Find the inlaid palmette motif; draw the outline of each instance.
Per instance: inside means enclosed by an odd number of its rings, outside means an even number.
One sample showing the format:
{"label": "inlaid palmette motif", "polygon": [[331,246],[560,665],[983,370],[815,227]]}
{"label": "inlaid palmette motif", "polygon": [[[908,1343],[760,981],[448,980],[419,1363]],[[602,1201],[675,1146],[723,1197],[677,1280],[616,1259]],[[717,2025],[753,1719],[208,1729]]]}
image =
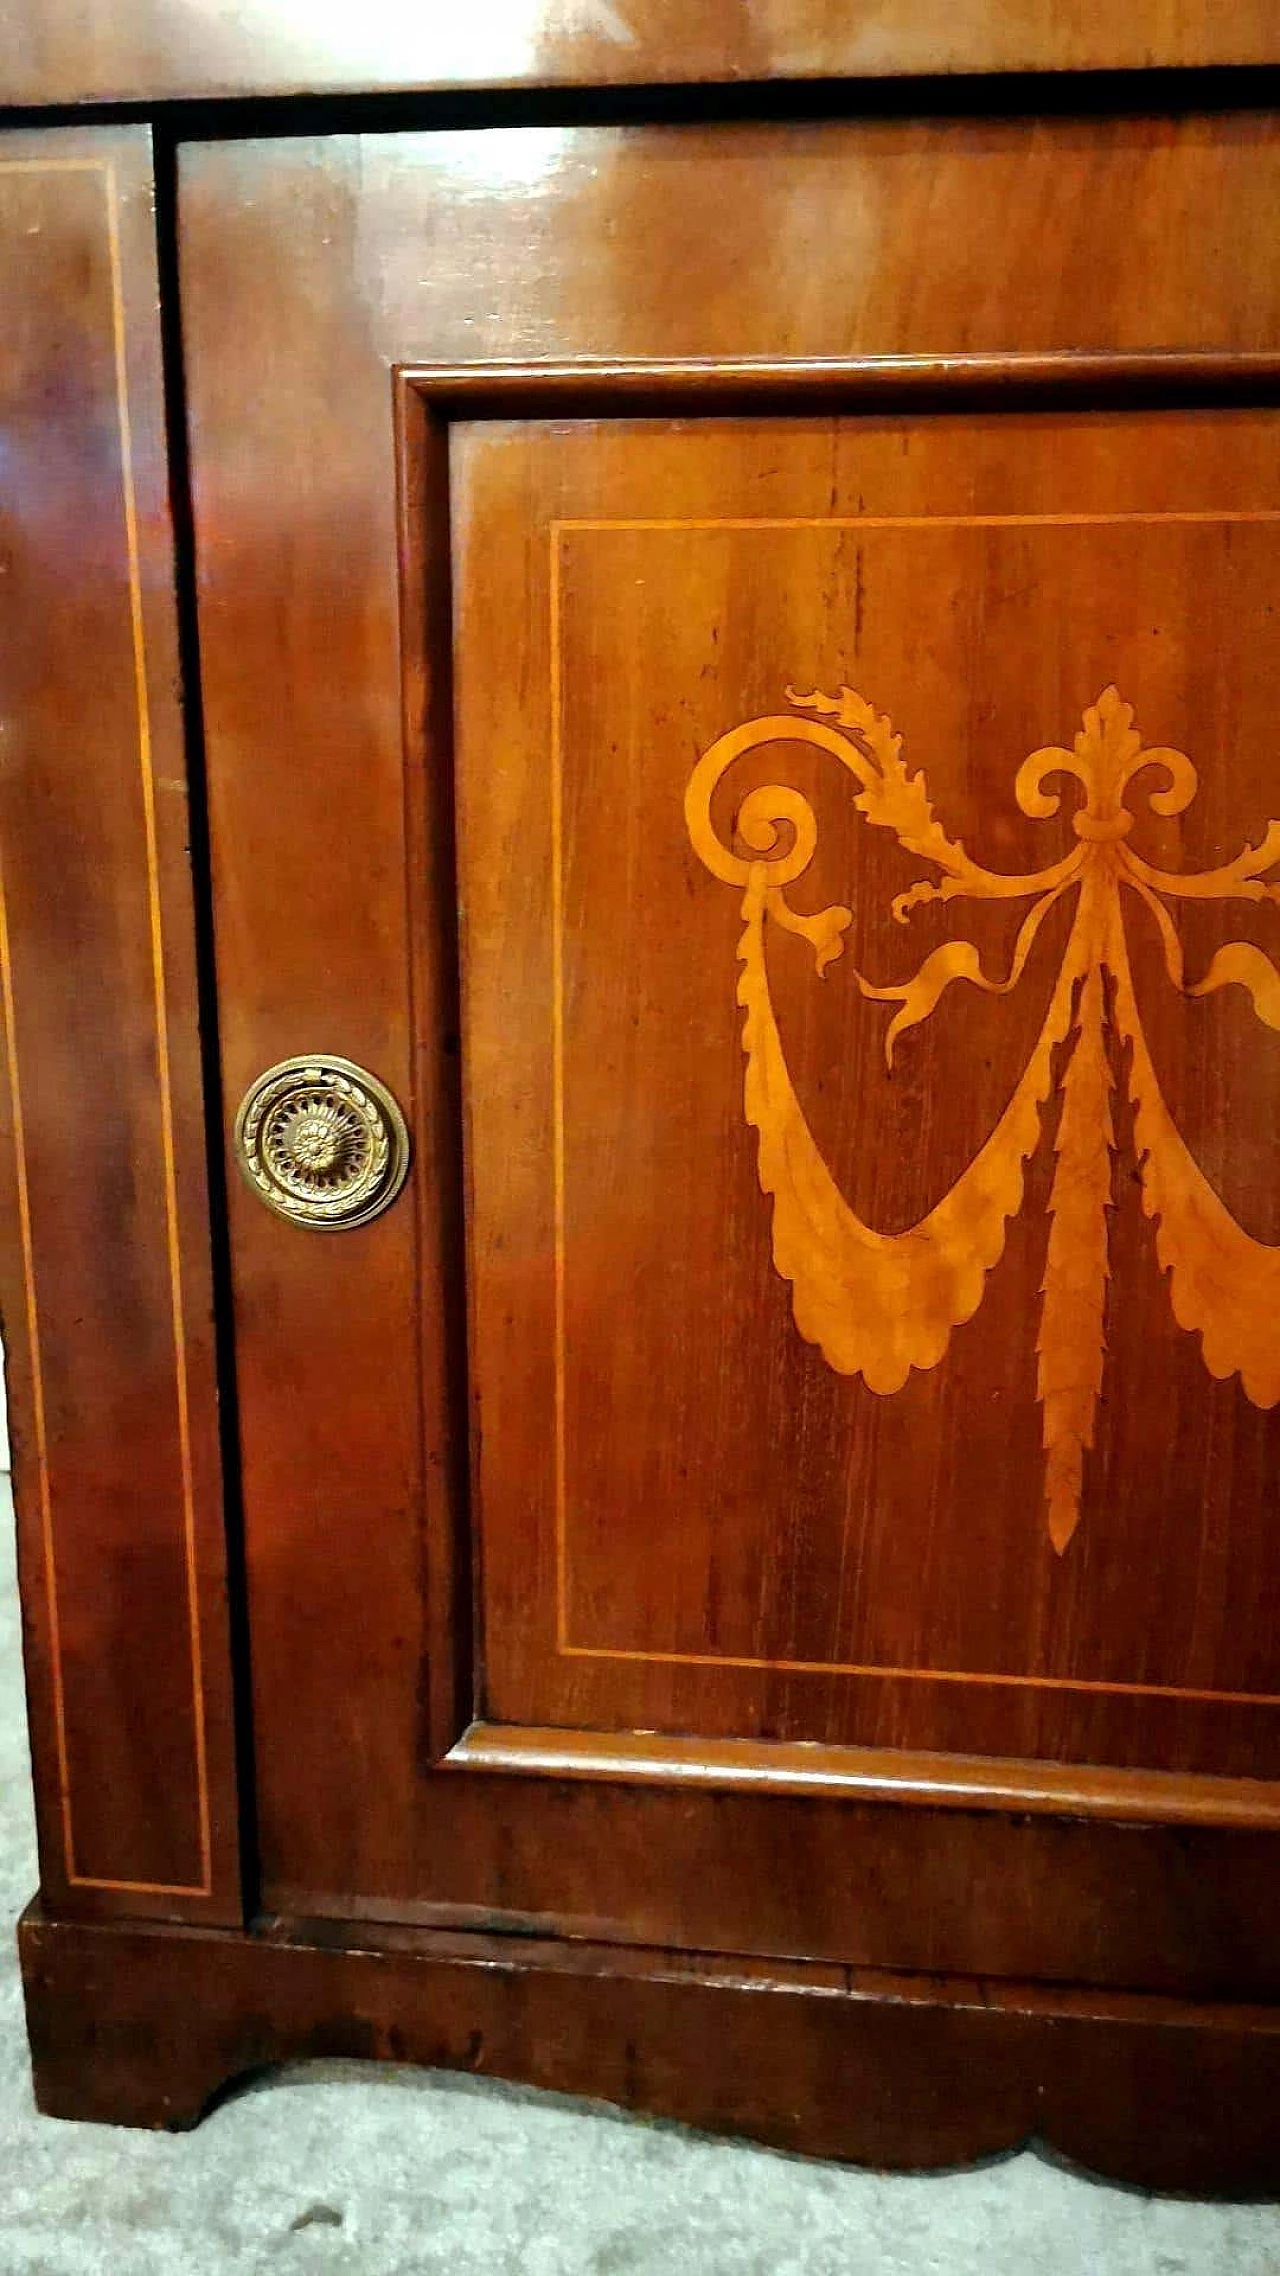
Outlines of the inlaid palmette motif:
{"label": "inlaid palmette motif", "polygon": [[[986,869],[948,834],[934,812],[923,773],[907,771],[900,737],[859,693],[787,695],[794,712],[754,719],[721,736],[700,759],[687,786],[684,811],[693,848],[712,875],[743,890],[738,999],[744,1010],[745,1115],[758,1134],[760,1186],[773,1197],[773,1263],[792,1288],[796,1326],[834,1368],[886,1396],[943,1359],[953,1329],[973,1316],[1024,1196],[1025,1168],[1043,1137],[1042,1111],[1056,1086],[1061,1092],[1037,1349],[1049,1536],[1060,1553],[1075,1532],[1103,1374],[1114,1140],[1108,1031],[1123,1045],[1143,1196],[1178,1325],[1200,1334],[1205,1367],[1218,1380],[1238,1373],[1247,1397],[1261,1408],[1280,1401],[1280,1251],[1245,1234],[1196,1163],[1163,1098],[1135,998],[1125,928],[1126,901],[1140,900],[1156,925],[1169,982],[1188,998],[1238,983],[1267,1027],[1280,1030],[1280,972],[1258,946],[1236,939],[1218,950],[1202,978],[1188,983],[1169,903],[1184,899],[1279,899],[1280,821],[1223,867],[1196,873],[1159,870],[1128,843],[1135,819],[1125,795],[1144,769],[1154,772],[1148,807],[1162,817],[1184,812],[1197,792],[1197,771],[1181,750],[1143,746],[1131,708],[1110,686],[1086,712],[1073,746],[1037,749],[1017,770],[1014,797],[1025,816],[1048,819],[1061,806],[1054,776],[1074,776],[1085,794],[1072,817],[1076,846],[1057,863],[1017,876]],[[841,955],[852,912],[842,905],[801,916],[786,898],[814,855],[818,828],[809,801],[791,786],[761,786],[741,800],[728,844],[712,825],[711,800],[721,778],[742,754],[773,742],[809,743],[833,755],[856,780],[858,810],[936,872],[897,897],[891,912],[900,923],[922,902],[996,899],[1028,902],[1006,975],[990,977],[972,941],[956,937],[935,948],[906,982],[882,985],[855,974],[863,996],[898,1006],[885,1034],[888,1065],[903,1034],[931,1016],[954,981],[1000,996],[1016,989],[1044,917],[1063,897],[1074,897],[1074,917],[1042,1027],[1008,1104],[972,1163],[925,1218],[900,1234],[883,1235],[861,1221],[838,1189],[810,1131],[788,1069],[771,997],[766,946],[770,923],[807,939],[820,975]]]}

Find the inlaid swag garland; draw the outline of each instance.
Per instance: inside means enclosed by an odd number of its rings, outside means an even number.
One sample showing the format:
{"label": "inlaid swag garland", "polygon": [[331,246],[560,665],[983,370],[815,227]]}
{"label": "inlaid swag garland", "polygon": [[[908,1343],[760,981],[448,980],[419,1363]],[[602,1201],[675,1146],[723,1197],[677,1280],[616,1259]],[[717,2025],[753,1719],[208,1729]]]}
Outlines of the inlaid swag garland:
{"label": "inlaid swag garland", "polygon": [[[1179,1327],[1200,1333],[1205,1367],[1218,1380],[1239,1373],[1248,1399],[1264,1409],[1280,1401],[1280,1250],[1247,1236],[1213,1190],[1180,1135],[1161,1092],[1135,999],[1125,931],[1124,891],[1136,896],[1155,920],[1169,982],[1186,997],[1239,983],[1263,1024],[1280,1031],[1280,973],[1258,946],[1237,940],[1219,949],[1202,979],[1188,984],[1169,900],[1280,899],[1280,884],[1264,881],[1280,859],[1280,821],[1225,866],[1195,874],[1158,870],[1127,844],[1135,819],[1124,799],[1135,777],[1150,767],[1166,778],[1147,798],[1152,813],[1173,817],[1191,805],[1199,777],[1184,752],[1143,745],[1129,705],[1111,685],[1086,712],[1073,746],[1037,749],[1018,768],[1014,797],[1028,818],[1051,818],[1062,803],[1051,778],[1072,775],[1085,793],[1072,818],[1077,845],[1053,866],[1010,876],[976,863],[935,817],[923,772],[908,773],[899,736],[859,693],[787,695],[794,712],[750,720],[718,738],[697,763],[684,796],[691,845],[714,878],[743,889],[738,1001],[744,1009],[745,1120],[757,1130],[760,1187],[773,1197],[772,1248],[776,1271],[792,1285],[795,1325],[836,1370],[887,1396],[943,1358],[953,1329],[974,1315],[1024,1195],[1025,1168],[1040,1142],[1058,1047],[1075,1038],[1056,1081],[1061,1094],[1037,1351],[1050,1540],[1061,1554],[1079,1524],[1084,1456],[1093,1443],[1102,1374],[1114,1140],[1107,1030],[1128,1046],[1127,1074],[1143,1198]],[[891,914],[902,924],[919,904],[964,899],[1029,901],[1005,978],[989,978],[972,941],[953,938],[932,951],[908,981],[880,986],[854,973],[863,996],[899,1005],[884,1038],[888,1065],[903,1033],[930,1017],[954,981],[1000,996],[1016,988],[1045,915],[1063,897],[1075,895],[1075,913],[1045,1019],[1022,1075],[992,1134],[944,1198],[913,1228],[887,1236],[862,1223],[838,1189],[810,1131],[790,1077],[771,998],[765,940],[770,922],[809,941],[820,976],[843,954],[851,910],[839,905],[801,916],[786,897],[812,861],[818,830],[809,801],[792,786],[763,785],[741,799],[728,844],[712,825],[711,802],[719,781],[744,753],[775,742],[808,743],[834,756],[856,780],[859,812],[939,873],[895,897]]]}

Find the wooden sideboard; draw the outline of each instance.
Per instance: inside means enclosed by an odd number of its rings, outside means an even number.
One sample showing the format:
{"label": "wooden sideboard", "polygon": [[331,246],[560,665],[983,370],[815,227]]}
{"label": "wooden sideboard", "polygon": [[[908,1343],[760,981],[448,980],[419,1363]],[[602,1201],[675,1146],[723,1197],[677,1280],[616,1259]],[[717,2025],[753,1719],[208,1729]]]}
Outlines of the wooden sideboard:
{"label": "wooden sideboard", "polygon": [[398,47],[373,9],[340,41],[271,0],[239,13],[45,0],[17,28],[1,150],[0,959],[6,1102],[0,1275],[12,1411],[42,1889],[19,1928],[38,2100],[52,2114],[183,2125],[246,2068],[326,2051],[458,2065],[883,2165],[955,2162],[1037,2137],[1094,2169],[1163,2188],[1280,2186],[1280,1561],[1280,763],[1279,19],[1270,8],[1016,7],[823,6],[520,8],[483,35],[424,11]]}

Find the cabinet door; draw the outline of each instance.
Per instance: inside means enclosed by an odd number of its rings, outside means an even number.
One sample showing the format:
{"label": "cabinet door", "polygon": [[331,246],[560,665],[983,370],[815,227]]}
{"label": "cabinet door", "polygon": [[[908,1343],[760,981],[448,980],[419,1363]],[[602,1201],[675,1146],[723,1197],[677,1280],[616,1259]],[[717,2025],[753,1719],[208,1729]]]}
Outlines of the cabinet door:
{"label": "cabinet door", "polygon": [[1280,1391],[1276,702],[1280,299],[1268,238],[1280,135],[1266,118],[692,130],[541,130],[194,148],[183,158],[181,223],[226,1115],[236,1157],[231,1226],[264,1905],[279,1911],[502,1923],[658,1943],[928,1968],[1256,1991],[1276,1977],[1266,1902],[1280,1777],[1274,1518]]}

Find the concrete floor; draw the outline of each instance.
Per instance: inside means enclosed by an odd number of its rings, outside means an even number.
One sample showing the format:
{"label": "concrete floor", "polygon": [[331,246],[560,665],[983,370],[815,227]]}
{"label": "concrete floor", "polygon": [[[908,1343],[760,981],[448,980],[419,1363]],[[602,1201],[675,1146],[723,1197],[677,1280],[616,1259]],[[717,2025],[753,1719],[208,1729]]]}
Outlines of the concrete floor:
{"label": "concrete floor", "polygon": [[[627,2118],[607,2110],[444,2075],[326,2063],[292,2067],[251,2085],[186,2136],[154,2136],[40,2120],[32,2107],[12,1938],[0,1938],[0,2276],[224,2276],[224,2272],[356,2272],[364,2276],[727,2276],[1280,2276],[1280,2209],[1154,2200],[1094,2183],[1026,2154],[962,2175],[893,2177],[814,2164]],[[36,1885],[8,1510],[0,1508],[0,1915],[11,1921]]]}

